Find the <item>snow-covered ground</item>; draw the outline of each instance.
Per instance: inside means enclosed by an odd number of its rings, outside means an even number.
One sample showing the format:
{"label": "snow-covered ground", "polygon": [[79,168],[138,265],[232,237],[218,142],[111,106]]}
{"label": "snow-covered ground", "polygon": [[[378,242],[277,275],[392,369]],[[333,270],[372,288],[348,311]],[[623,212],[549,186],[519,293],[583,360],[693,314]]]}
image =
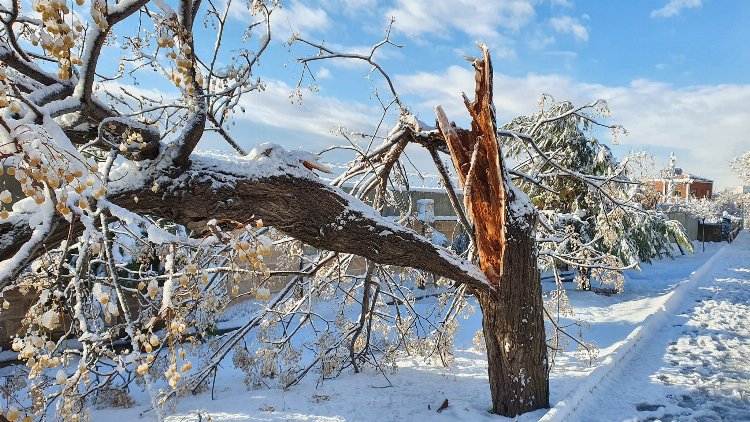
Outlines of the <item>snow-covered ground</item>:
{"label": "snow-covered ground", "polygon": [[[625,293],[608,297],[576,291],[572,285],[568,293],[577,317],[590,322],[590,330],[584,331],[584,340],[598,345],[598,356],[594,362],[577,359],[574,349],[559,356],[551,375],[551,402],[554,407],[523,415],[517,420],[750,420],[750,233],[744,231],[733,244],[708,244],[705,254],[698,247],[695,255],[679,256],[643,266],[643,272],[627,271]],[[449,368],[417,360],[401,360],[398,373],[386,376],[375,374],[344,374],[336,379],[322,381],[313,374],[288,391],[276,389],[247,390],[240,372],[225,368],[216,380],[213,401],[209,393],[182,398],[175,408],[165,412],[169,421],[224,421],[299,420],[304,421],[505,420],[488,412],[490,405],[485,356],[474,348],[471,339],[480,327],[481,318],[478,312],[462,323],[457,342],[456,362]],[[100,409],[92,411],[92,420],[156,420],[145,393],[135,393],[138,406],[128,409]],[[439,414],[435,410],[447,399],[450,406]]]}
{"label": "snow-covered ground", "polygon": [[591,391],[590,399],[566,416],[572,420],[657,420],[670,421],[715,420],[750,421],[750,233],[744,232],[731,246],[721,251],[705,274],[697,279],[696,286],[684,295],[673,307],[676,311],[642,341],[643,345],[637,349],[637,354],[614,365],[611,376]]}

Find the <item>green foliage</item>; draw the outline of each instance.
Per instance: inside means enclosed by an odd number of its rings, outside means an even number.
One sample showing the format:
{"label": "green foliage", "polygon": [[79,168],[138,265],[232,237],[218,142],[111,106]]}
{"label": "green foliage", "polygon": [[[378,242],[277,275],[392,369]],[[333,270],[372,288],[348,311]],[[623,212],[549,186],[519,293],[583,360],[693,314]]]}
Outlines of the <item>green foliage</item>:
{"label": "green foliage", "polygon": [[667,220],[667,229],[672,237],[676,240],[677,244],[684,248],[687,252],[693,253],[694,251],[693,244],[688,236],[684,227],[679,221],[675,220]]}
{"label": "green foliage", "polygon": [[673,257],[672,244],[672,239],[689,251],[693,251],[692,246],[683,226],[677,221],[668,219],[667,215],[661,212],[650,210],[646,210],[635,212],[628,212],[622,209],[617,209],[608,215],[607,221],[599,221],[600,226],[607,228],[603,231],[602,246],[619,259],[625,265],[634,265],[640,262],[650,263],[654,258]]}
{"label": "green foliage", "polygon": [[[617,172],[617,165],[608,146],[598,142],[595,138],[586,136],[591,127],[590,119],[582,113],[573,113],[565,117],[548,123],[544,123],[534,138],[540,150],[553,160],[547,161],[527,160],[528,148],[524,143],[513,138],[505,138],[504,151],[509,158],[520,161],[517,169],[527,174],[532,174],[554,193],[528,181],[522,181],[519,186],[530,198],[536,207],[541,210],[553,210],[564,213],[577,213],[582,210],[588,216],[591,202],[590,191],[586,183],[560,171],[558,166],[574,170],[579,173],[592,176],[607,176]],[[547,109],[538,111],[530,116],[518,116],[502,129],[505,129],[528,134],[539,121],[568,113],[574,110],[572,103],[565,101],[558,103],[554,103]]]}
{"label": "green foliage", "polygon": [[[508,157],[518,163],[515,169],[535,179],[538,184],[522,178],[516,182],[541,212],[543,235],[556,240],[544,244],[541,252],[586,265],[636,266],[640,262],[648,262],[657,257],[672,256],[672,238],[692,252],[692,246],[680,222],[669,221],[665,213],[643,210],[631,197],[635,190],[624,174],[624,166],[616,161],[608,147],[587,134],[591,131],[593,118],[577,109],[568,101],[552,104],[530,116],[517,117],[502,129],[523,133],[535,132],[534,137],[538,150],[531,149],[527,143],[517,138],[505,138],[503,147]],[[593,108],[601,115],[607,112],[605,104]]]}

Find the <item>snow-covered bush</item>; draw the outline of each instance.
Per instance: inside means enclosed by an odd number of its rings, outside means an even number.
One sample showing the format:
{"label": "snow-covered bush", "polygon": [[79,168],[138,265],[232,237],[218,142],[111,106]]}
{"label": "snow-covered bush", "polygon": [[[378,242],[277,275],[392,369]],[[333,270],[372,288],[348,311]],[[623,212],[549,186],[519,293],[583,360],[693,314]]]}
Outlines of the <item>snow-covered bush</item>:
{"label": "snow-covered bush", "polygon": [[727,218],[731,220],[738,221],[742,220],[743,210],[742,206],[746,195],[724,191],[719,193],[712,198],[703,198],[692,201],[686,204],[682,204],[678,206],[679,209],[689,213],[700,219],[704,219],[708,223],[719,223],[723,218]]}
{"label": "snow-covered bush", "polygon": [[[633,267],[657,257],[672,256],[672,238],[690,250],[690,245],[683,227],[677,221],[670,221],[662,212],[644,211],[638,202],[639,182],[628,177],[632,170],[631,161],[643,161],[643,154],[636,154],[619,163],[614,159],[609,148],[587,135],[593,121],[590,116],[580,113],[572,113],[575,109],[571,102],[551,102],[550,106],[530,116],[519,116],[504,128],[518,133],[530,130],[536,125],[554,116],[563,115],[567,117],[542,124],[544,131],[537,138],[538,149],[556,157],[554,161],[533,160],[528,158],[529,151],[521,140],[512,138],[507,145],[508,154],[522,163],[515,170],[535,177],[520,181],[519,185],[541,211],[542,218],[539,231],[542,261],[547,267],[560,264],[580,268],[584,277],[578,279],[586,289],[590,272],[585,268],[594,267],[600,280],[609,281],[621,290],[622,278],[617,273],[621,268]],[[567,169],[596,178],[598,184],[593,186],[570,174]],[[600,114],[608,115],[608,109],[604,102],[596,106]],[[547,95],[541,101],[551,101]]]}

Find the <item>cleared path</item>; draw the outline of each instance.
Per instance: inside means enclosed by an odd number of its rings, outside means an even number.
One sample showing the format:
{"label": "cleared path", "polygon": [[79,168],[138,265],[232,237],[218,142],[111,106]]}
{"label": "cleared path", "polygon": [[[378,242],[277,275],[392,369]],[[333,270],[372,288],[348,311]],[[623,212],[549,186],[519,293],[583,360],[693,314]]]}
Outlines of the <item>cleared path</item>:
{"label": "cleared path", "polygon": [[699,281],[695,289],[688,293],[669,322],[644,339],[644,344],[633,357],[614,370],[611,376],[594,390],[591,397],[567,417],[571,420],[591,421],[614,420],[711,421],[715,420],[750,421],[750,233],[744,231]]}

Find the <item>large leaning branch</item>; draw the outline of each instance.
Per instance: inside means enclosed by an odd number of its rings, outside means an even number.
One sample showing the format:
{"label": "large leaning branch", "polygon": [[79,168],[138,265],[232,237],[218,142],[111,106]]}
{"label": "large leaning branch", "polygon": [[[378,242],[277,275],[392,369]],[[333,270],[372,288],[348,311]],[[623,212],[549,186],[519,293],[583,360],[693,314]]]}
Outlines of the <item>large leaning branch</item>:
{"label": "large leaning branch", "polygon": [[[172,174],[161,174],[156,182],[165,182],[156,193],[150,189],[151,183],[140,188],[111,193],[108,199],[111,203],[141,215],[152,215],[171,219],[196,231],[203,230],[210,219],[235,221],[247,223],[257,219],[317,248],[360,255],[380,264],[405,266],[419,269],[463,283],[487,287],[486,279],[479,269],[447,249],[436,245],[409,229],[386,220],[365,204],[336,188],[297,168],[290,168],[289,172],[277,171],[261,177],[220,169],[238,167],[234,163],[206,162],[198,159],[191,162],[190,166]],[[31,239],[32,231],[28,224],[28,218],[21,216],[13,223],[0,224],[0,259],[4,261],[13,256],[21,245]],[[52,247],[68,236],[69,224],[60,217],[56,217],[44,242]]]}

